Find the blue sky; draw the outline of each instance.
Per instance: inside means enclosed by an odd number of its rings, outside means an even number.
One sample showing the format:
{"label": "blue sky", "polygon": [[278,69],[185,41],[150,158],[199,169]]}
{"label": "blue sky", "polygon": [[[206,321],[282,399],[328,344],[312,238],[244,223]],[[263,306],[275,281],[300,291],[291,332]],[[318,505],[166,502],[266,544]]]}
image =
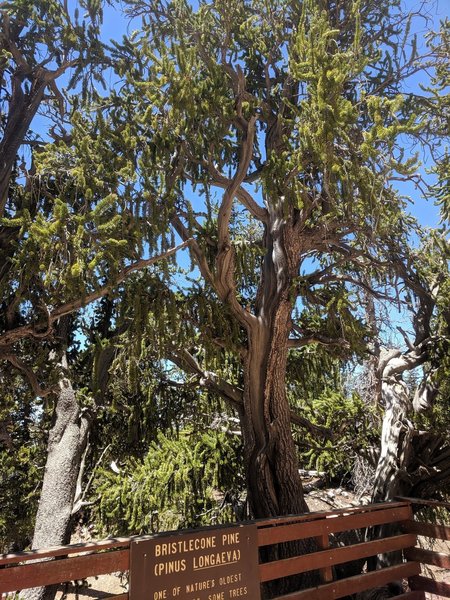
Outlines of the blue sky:
{"label": "blue sky", "polygon": [[[411,182],[406,184],[399,182],[397,187],[401,193],[410,198],[410,211],[424,227],[435,227],[439,225],[439,210],[432,201],[425,201],[419,189]],[[426,9],[427,19],[423,18],[415,20],[414,31],[418,37],[418,50],[425,49],[425,36],[432,28],[436,31],[439,27],[439,21],[447,16],[450,16],[450,0],[430,0]],[[137,20],[130,25],[121,11],[124,5],[119,2],[118,8],[106,7],[104,12],[103,35],[105,40],[114,39],[119,39],[124,35],[139,27]],[[405,91],[416,91],[423,81],[419,75],[405,82]],[[423,164],[421,171],[428,181],[432,181],[429,175],[426,175],[426,170],[430,165],[430,157],[425,155],[420,158]],[[403,5],[408,10],[415,10],[421,3],[417,0],[404,0]],[[411,148],[411,153],[415,152]]]}
{"label": "blue sky", "polygon": [[[424,227],[435,227],[439,225],[439,209],[434,204],[432,200],[427,202],[422,197],[420,190],[412,183],[399,183],[397,187],[402,195],[408,196],[411,200],[409,210]],[[120,40],[122,36],[140,27],[138,21],[130,24],[121,11],[122,4],[118,3],[117,8],[105,7],[103,29],[103,37],[106,42],[112,39]],[[416,20],[415,28],[419,41],[418,45],[419,51],[425,48],[425,36],[431,29],[438,30],[439,26],[439,20],[450,14],[450,0],[438,0],[430,2],[427,13],[428,21],[421,19]],[[419,75],[405,82],[405,91],[416,91],[422,81]],[[404,0],[404,6],[408,9],[413,9],[419,5],[419,0]],[[188,263],[187,252],[178,255],[178,262],[187,267]],[[422,158],[423,164],[422,171],[425,175],[426,168],[430,166],[429,157],[425,154]],[[70,5],[75,7],[78,0],[71,0]],[[398,314],[397,322],[403,322],[402,317]],[[405,147],[408,153],[408,147],[406,142]],[[193,193],[188,190],[188,194]]]}

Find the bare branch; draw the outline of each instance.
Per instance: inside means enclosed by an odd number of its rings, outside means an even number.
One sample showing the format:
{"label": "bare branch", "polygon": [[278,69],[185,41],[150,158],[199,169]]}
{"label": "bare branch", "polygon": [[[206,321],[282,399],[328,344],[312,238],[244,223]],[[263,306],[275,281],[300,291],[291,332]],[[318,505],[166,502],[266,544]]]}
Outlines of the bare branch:
{"label": "bare branch", "polygon": [[381,356],[378,370],[384,380],[407,371],[411,370],[422,364],[427,360],[428,354],[428,345],[431,340],[427,339],[413,348],[413,350],[403,354],[402,354],[400,349],[395,349],[388,352]]}
{"label": "bare branch", "polygon": [[78,64],[78,60],[74,59],[75,60],[66,61],[57,69],[52,71],[48,70],[45,71],[44,79],[48,83],[52,82],[58,78],[68,69]]}
{"label": "bare branch", "polygon": [[322,335],[317,333],[311,335],[300,338],[288,338],[288,348],[292,349],[295,348],[300,348],[314,343],[326,346],[337,346],[349,349],[351,344],[343,338],[333,338]]}
{"label": "bare branch", "polygon": [[361,279],[357,279],[349,275],[341,275],[334,272],[334,271],[339,265],[339,261],[322,270],[305,277],[303,278],[311,285],[316,285],[328,283],[349,283],[364,290],[370,294],[370,295],[379,300],[388,300],[393,301],[396,299],[385,292],[377,290],[371,286],[365,281]]}
{"label": "bare branch", "polygon": [[[236,190],[235,196],[239,201],[250,213],[254,217],[263,223],[267,222],[268,216],[267,208],[262,207],[258,204],[250,193],[241,186],[239,186]],[[232,184],[232,180],[231,180],[219,172],[211,162],[204,162],[212,178],[212,184],[222,188],[223,189],[228,189]]]}
{"label": "bare branch", "polygon": [[225,380],[217,376],[215,373],[203,370],[196,359],[185,349],[173,351],[168,358],[184,371],[194,374],[198,377],[198,383],[203,387],[210,389],[215,392],[232,405],[232,407],[241,412],[243,405],[243,393],[241,389],[232,385]]}
{"label": "bare branch", "polygon": [[308,429],[312,434],[321,436],[327,439],[332,439],[333,435],[330,429],[325,427],[320,426],[313,423],[309,420],[301,416],[297,413],[292,410],[290,412],[290,419],[292,424]]}
{"label": "bare branch", "polygon": [[[219,395],[241,414],[243,409],[243,390],[230,384],[226,381],[218,376],[214,373],[203,370],[197,360],[186,349],[174,351],[170,356],[170,360],[184,371],[194,374],[198,377],[198,384],[211,390]],[[333,437],[330,429],[314,424],[307,419],[297,414],[294,410],[290,410],[290,417],[291,423],[301,427],[307,428],[311,432],[330,439]]]}
{"label": "bare branch", "polygon": [[51,314],[52,321],[71,313],[103,297],[113,290],[118,285],[127,279],[132,273],[146,268],[161,260],[166,259],[175,254],[180,250],[186,247],[192,243],[192,239],[188,239],[177,246],[168,250],[160,255],[154,256],[148,259],[142,259],[137,261],[120,272],[115,280],[105,286],[83,298],[78,299],[70,303],[68,303],[54,310]]}
{"label": "bare branch", "polygon": [[55,391],[56,387],[45,388],[41,387],[41,386],[36,375],[32,369],[16,356],[13,354],[7,354],[2,357],[10,362],[10,364],[23,373],[26,377],[32,389],[34,394],[38,397],[43,398]]}
{"label": "bare branch", "polygon": [[76,514],[83,506],[87,506],[93,504],[93,502],[88,502],[84,500],[86,495],[89,490],[97,470],[100,465],[102,461],[104,456],[109,449],[111,444],[107,445],[102,452],[98,460],[94,466],[88,481],[83,491],[82,488],[82,476],[83,474],[86,456],[89,449],[89,445],[87,443],[85,451],[83,455],[82,464],[80,468],[79,475],[77,482],[77,492],[75,498],[74,505],[72,509],[72,515]]}
{"label": "bare branch", "polygon": [[407,333],[401,326],[397,326],[397,329],[401,334],[407,346],[410,351],[414,351],[414,346],[409,337]]}
{"label": "bare branch", "polygon": [[217,274],[215,278],[215,288],[221,300],[227,304],[240,321],[248,326],[254,325],[255,319],[254,315],[244,309],[238,301],[236,294],[235,269],[235,259],[234,250],[231,244],[229,226],[232,208],[233,200],[245,177],[253,152],[256,116],[252,116],[247,125],[247,131],[244,137],[241,148],[241,157],[238,168],[231,182],[224,193],[218,216],[218,252],[216,260]]}
{"label": "bare branch", "polygon": [[256,117],[253,115],[247,125],[247,130],[241,148],[241,156],[237,170],[233,178],[226,188],[219,211],[218,220],[218,235],[219,247],[229,245],[229,224],[233,200],[246,175],[253,153],[253,147],[255,132],[255,127]]}
{"label": "bare branch", "polygon": [[52,80],[49,84],[49,86],[53,93],[54,94],[54,98],[56,99],[58,103],[58,107],[61,118],[64,118],[65,107],[65,103],[64,98],[57,85],[55,80]]}
{"label": "bare branch", "polygon": [[32,69],[17,46],[12,39],[11,35],[10,26],[10,19],[8,13],[4,10],[1,11],[3,24],[2,31],[3,35],[2,36],[6,45],[8,49],[11,53],[16,64],[23,69],[23,71],[27,73],[31,73]]}
{"label": "bare branch", "polygon": [[194,257],[202,275],[210,284],[214,286],[214,277],[210,269],[205,255],[197,241],[189,236],[189,232],[178,216],[172,218],[172,224],[179,236],[184,240],[189,243],[191,253]]}

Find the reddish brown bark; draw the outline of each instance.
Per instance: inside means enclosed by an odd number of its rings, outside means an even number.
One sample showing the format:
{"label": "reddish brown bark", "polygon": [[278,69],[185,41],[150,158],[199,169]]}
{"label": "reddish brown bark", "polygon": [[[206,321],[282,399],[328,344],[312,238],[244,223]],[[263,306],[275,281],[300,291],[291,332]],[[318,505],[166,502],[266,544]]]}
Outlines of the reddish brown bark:
{"label": "reddish brown bark", "polygon": [[292,298],[291,287],[293,279],[298,274],[300,257],[300,237],[292,224],[282,218],[278,211],[273,210],[269,215],[266,231],[266,254],[262,267],[262,276],[256,304],[256,319],[248,329],[248,347],[245,363],[243,431],[245,449],[248,490],[252,512],[256,518],[268,517],[307,511],[298,470],[296,450],[292,439],[290,409],[286,393],[286,372],[289,336],[291,329]]}

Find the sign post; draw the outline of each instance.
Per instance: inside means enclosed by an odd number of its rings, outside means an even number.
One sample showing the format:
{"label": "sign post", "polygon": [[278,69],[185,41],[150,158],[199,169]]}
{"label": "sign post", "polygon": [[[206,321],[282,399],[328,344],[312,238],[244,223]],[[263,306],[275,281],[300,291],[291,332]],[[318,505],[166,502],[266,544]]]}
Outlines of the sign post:
{"label": "sign post", "polygon": [[260,588],[258,566],[257,525],[242,525],[160,535],[132,542],[130,552],[130,583],[129,600],[260,600]]}

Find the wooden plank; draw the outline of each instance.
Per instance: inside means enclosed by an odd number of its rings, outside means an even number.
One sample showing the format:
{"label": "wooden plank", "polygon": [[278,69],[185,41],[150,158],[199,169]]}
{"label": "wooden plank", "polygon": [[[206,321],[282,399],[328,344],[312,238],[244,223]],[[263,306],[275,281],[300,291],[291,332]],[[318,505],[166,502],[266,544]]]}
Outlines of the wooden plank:
{"label": "wooden plank", "polygon": [[6,568],[0,570],[0,593],[8,592],[57,583],[82,579],[92,576],[112,573],[118,571],[127,571],[129,567],[129,549],[121,550],[90,555],[65,558],[60,560],[39,562]]}
{"label": "wooden plank", "polygon": [[366,558],[381,553],[394,551],[413,546],[416,542],[416,537],[412,534],[406,534],[358,544],[351,545],[346,547],[336,548],[281,560],[265,563],[259,565],[260,581],[265,582],[275,579],[314,570],[321,569],[361,558]]}
{"label": "wooden plank", "polygon": [[408,562],[402,564],[336,581],[313,588],[277,597],[276,600],[335,600],[351,594],[360,592],[378,587],[386,584],[390,582],[420,574],[420,563]]}
{"label": "wooden plank", "polygon": [[119,548],[129,548],[131,540],[138,538],[115,538],[102,540],[94,542],[80,543],[63,546],[58,546],[21,552],[9,554],[0,555],[0,566],[4,565],[24,562],[44,558],[62,556],[87,552],[96,552],[102,550],[107,550]]}
{"label": "wooden plank", "polygon": [[450,526],[444,525],[439,525],[427,523],[423,523],[409,520],[400,525],[405,532],[414,533],[427,537],[431,537],[437,539],[445,540],[450,541]]}
{"label": "wooden plank", "polygon": [[299,515],[291,515],[282,517],[278,517],[253,521],[260,528],[272,526],[277,526],[290,523],[296,523],[326,518],[333,518],[337,516],[354,514],[369,513],[387,509],[394,509],[407,506],[410,506],[410,503],[405,501],[397,502],[390,502],[377,503],[355,507],[350,507],[339,509],[332,511],[321,511],[306,513]]}
{"label": "wooden plank", "polygon": [[129,598],[129,594],[127,593],[123,593],[123,594],[112,596],[110,596],[104,597],[104,600],[128,600]]}
{"label": "wooden plank", "polygon": [[433,594],[439,595],[445,598],[450,598],[450,583],[443,582],[439,582],[429,578],[422,576],[418,575],[410,578],[410,581],[409,581],[411,589],[424,591]]}
{"label": "wooden plank", "polygon": [[[328,565],[323,568],[319,569],[320,576],[323,583],[325,583],[333,581],[333,572],[331,566]],[[317,547],[322,550],[327,550],[329,547],[329,535],[323,535],[316,538]]]}
{"label": "wooden plank", "polygon": [[289,525],[282,525],[278,527],[268,528],[258,530],[258,544],[260,546],[312,537],[317,537],[321,535],[340,532],[383,524],[409,520],[411,516],[410,508],[409,504],[393,509],[390,508],[378,511],[367,513],[335,516],[335,518],[328,518],[310,522],[297,523]]}
{"label": "wooden plank", "polygon": [[408,560],[418,561],[423,564],[438,566],[446,569],[450,569],[450,557],[448,554],[420,548],[410,548],[405,551],[405,554]]}
{"label": "wooden plank", "polygon": [[420,505],[435,507],[441,507],[450,508],[450,503],[443,501],[427,500],[415,498],[403,497],[396,497],[396,500],[402,501],[409,502],[413,504]]}
{"label": "wooden plank", "polygon": [[[21,552],[9,554],[4,554],[0,555],[0,566],[4,565],[24,562],[44,558],[62,556],[87,552],[120,548],[129,548],[131,541],[155,536],[135,536],[131,537],[122,537],[91,542],[52,547]],[[398,508],[407,506],[407,502],[392,502],[369,505],[358,507],[341,509],[334,511],[326,511],[295,516],[277,518],[273,519],[256,521],[258,528],[262,528],[265,526],[271,526],[270,529],[284,523],[299,523],[307,521],[309,522],[319,520],[326,518],[334,518],[339,516],[356,514],[366,515],[379,512],[385,510],[394,510]],[[372,524],[380,524],[376,522]]]}
{"label": "wooden plank", "polygon": [[[415,590],[417,591],[412,591],[396,596],[395,597],[396,600],[426,600],[425,593],[425,592]],[[108,598],[107,600],[112,600]]]}

